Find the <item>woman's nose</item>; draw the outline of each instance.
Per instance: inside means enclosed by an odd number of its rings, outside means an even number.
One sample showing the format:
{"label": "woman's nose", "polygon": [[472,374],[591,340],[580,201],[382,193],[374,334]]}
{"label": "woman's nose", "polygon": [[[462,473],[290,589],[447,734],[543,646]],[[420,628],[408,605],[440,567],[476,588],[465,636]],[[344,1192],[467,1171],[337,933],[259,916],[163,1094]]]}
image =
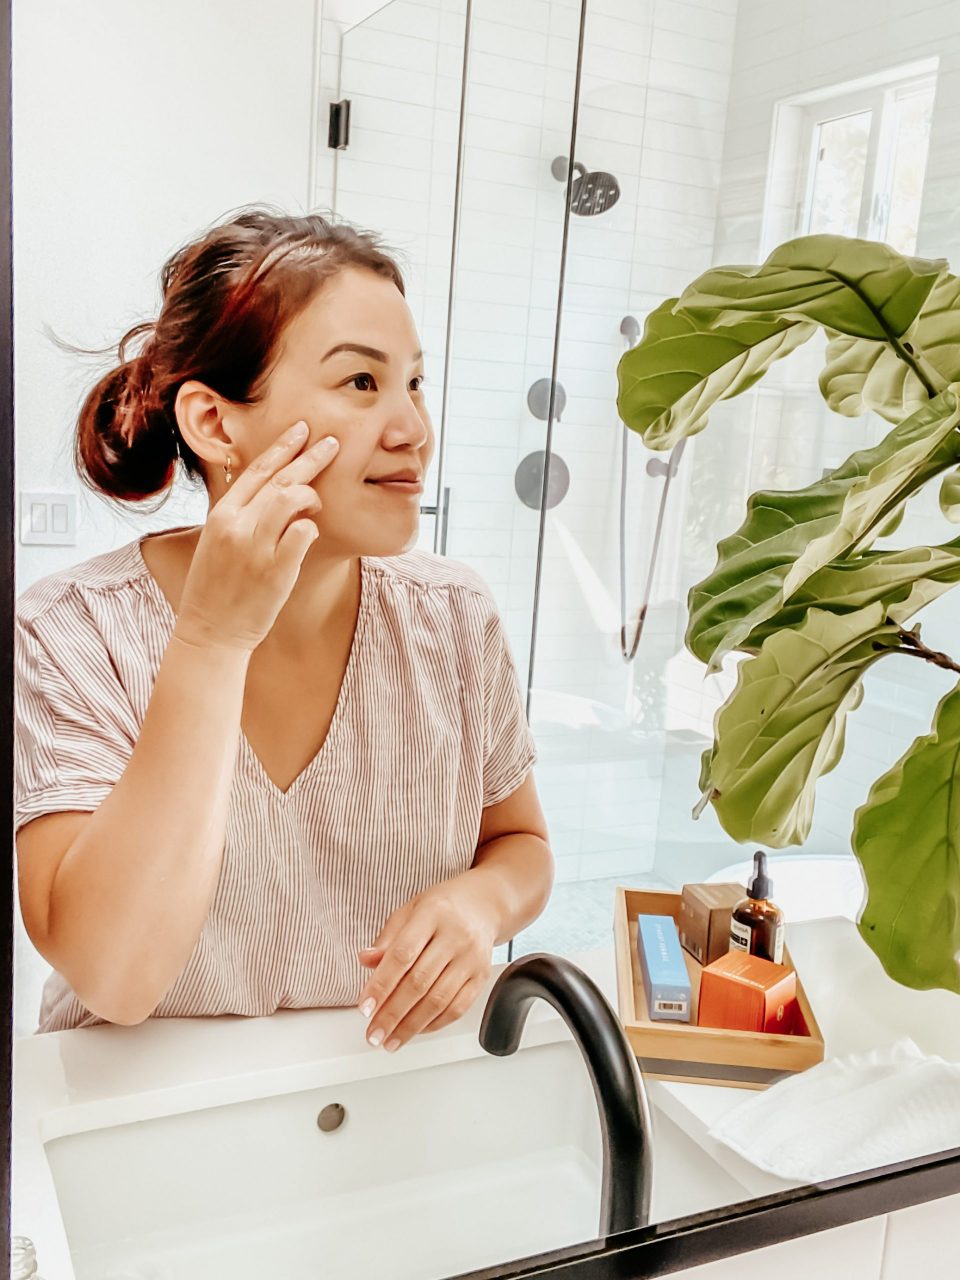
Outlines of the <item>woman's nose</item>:
{"label": "woman's nose", "polygon": [[420,448],[429,441],[431,428],[425,409],[421,411],[409,399],[405,405],[399,406],[389,415],[384,431],[384,444],[390,448],[406,447]]}

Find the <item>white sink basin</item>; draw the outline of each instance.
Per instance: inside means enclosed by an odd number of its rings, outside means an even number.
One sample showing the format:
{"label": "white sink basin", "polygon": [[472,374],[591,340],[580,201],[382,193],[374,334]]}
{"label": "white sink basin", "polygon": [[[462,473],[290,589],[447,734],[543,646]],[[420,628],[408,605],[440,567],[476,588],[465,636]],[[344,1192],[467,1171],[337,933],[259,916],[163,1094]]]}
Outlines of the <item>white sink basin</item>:
{"label": "white sink basin", "polygon": [[[355,1009],[304,1011],[265,1019],[151,1020],[136,1028],[102,1027],[18,1040],[15,1055],[13,1231],[35,1240],[40,1273],[64,1280],[343,1280],[435,1280],[595,1239],[599,1230],[602,1148],[597,1104],[582,1053],[557,1012],[540,1000],[532,1006],[517,1053],[500,1059],[484,1053],[476,1039],[485,996],[463,1021],[387,1055],[364,1044],[365,1023]],[[653,1222],[741,1200],[745,1190],[663,1115],[653,1112]],[[609,995],[613,979],[612,950],[579,956],[592,962]],[[317,1125],[322,1110],[342,1106],[342,1123],[326,1132]]]}
{"label": "white sink basin", "polygon": [[[601,1150],[596,1102],[578,1047],[569,1040],[521,1051],[505,1059],[479,1058],[62,1136],[45,1144],[78,1280],[205,1280],[226,1275],[233,1280],[309,1280],[384,1275],[396,1280],[428,1280],[596,1237],[599,1219]],[[323,1133],[316,1120],[322,1109],[335,1103],[345,1108],[340,1128]]]}

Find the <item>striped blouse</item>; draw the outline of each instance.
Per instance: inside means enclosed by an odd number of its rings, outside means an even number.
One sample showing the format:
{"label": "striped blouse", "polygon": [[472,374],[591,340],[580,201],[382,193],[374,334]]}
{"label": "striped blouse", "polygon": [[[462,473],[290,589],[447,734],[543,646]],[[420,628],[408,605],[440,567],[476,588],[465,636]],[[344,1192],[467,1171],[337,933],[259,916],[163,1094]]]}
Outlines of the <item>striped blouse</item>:
{"label": "striped blouse", "polygon": [[[446,558],[415,552],[393,558],[362,558],[361,608],[340,694],[326,741],[285,793],[270,780],[241,729],[227,819],[222,867],[214,901],[186,968],[154,1010],[154,1016],[267,1015],[278,1009],[354,1005],[369,974],[355,954],[371,944],[390,914],[413,895],[472,866],[484,807],[502,801],[521,784],[536,757],[511,654],[491,593],[474,571]],[[15,831],[42,813],[96,810],[122,774],[135,745],[176,616],[144,560],[138,540],[34,582],[18,599],[15,632]],[[53,1031],[103,1022],[83,1006],[62,976],[53,972],[44,987],[38,1030]]]}

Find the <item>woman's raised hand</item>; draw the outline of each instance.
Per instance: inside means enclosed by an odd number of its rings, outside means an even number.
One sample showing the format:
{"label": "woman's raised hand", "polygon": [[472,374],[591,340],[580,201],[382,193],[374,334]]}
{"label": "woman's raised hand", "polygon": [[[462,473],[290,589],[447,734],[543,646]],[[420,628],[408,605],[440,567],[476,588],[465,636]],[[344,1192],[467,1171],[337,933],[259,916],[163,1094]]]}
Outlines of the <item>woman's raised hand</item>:
{"label": "woman's raised hand", "polygon": [[340,444],[331,436],[302,451],[310,430],[303,421],[288,430],[246,467],[212,508],[200,536],[183,589],[175,631],[180,638],[195,643],[253,651],[267,635],[295,585],[308,549],[320,535],[313,518],[323,507],[310,482],[334,459]]}

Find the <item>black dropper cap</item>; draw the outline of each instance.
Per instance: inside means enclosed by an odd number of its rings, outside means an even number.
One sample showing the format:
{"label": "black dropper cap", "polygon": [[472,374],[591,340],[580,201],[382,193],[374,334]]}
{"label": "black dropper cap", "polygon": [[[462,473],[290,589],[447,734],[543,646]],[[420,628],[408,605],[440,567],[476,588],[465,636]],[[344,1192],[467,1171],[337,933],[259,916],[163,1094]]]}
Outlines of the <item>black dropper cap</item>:
{"label": "black dropper cap", "polygon": [[763,851],[757,851],[754,856],[753,878],[749,882],[747,890],[749,898],[756,901],[769,899],[772,892],[772,882],[767,874],[766,855]]}

